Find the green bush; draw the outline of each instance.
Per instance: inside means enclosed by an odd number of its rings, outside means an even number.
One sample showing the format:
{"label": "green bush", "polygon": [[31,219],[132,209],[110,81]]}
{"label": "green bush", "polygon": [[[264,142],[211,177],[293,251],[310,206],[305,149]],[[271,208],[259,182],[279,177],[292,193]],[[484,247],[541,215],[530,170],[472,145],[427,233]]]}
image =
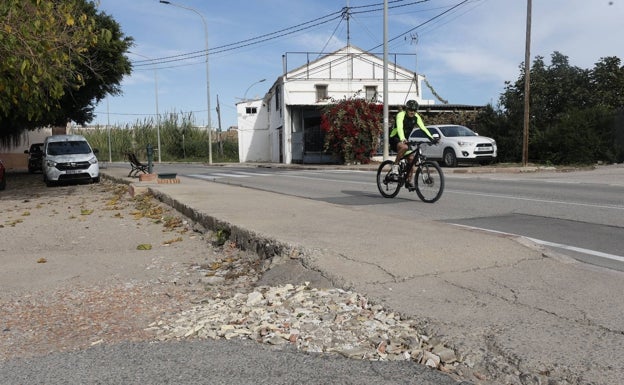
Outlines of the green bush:
{"label": "green bush", "polygon": [[[103,126],[92,128],[83,128],[75,129],[74,133],[85,136],[91,145],[99,151],[99,159],[108,161],[110,153],[111,161],[124,161],[126,152],[135,152],[140,160],[146,160],[148,143],[154,147],[154,161],[158,160],[158,133],[160,133],[161,153],[161,161],[168,162],[184,161],[191,162],[207,162],[209,157],[208,144],[208,132],[191,124],[192,118],[191,114],[180,117],[176,114],[172,114],[160,121],[160,130],[154,119],[148,119],[121,127],[116,126],[108,128]],[[212,136],[212,148],[213,162],[221,163],[226,162],[238,162],[238,146],[237,139],[227,136],[219,143],[220,134],[213,131]]]}

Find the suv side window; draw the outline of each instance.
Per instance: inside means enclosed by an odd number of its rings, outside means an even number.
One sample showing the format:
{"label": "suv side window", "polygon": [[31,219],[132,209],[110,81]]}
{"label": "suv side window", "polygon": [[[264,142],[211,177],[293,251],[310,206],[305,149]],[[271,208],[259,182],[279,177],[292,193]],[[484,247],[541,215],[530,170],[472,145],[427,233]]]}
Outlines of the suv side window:
{"label": "suv side window", "polygon": [[[411,134],[410,137],[415,138],[428,138],[422,130],[418,129],[414,129]],[[430,127],[428,127],[428,129],[432,135],[437,134],[439,135],[439,133],[436,128]]]}

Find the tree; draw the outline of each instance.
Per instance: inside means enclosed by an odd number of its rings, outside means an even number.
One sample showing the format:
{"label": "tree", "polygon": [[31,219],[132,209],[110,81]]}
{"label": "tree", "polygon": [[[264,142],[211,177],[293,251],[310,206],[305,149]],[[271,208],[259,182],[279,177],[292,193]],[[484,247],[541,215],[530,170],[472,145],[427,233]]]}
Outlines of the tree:
{"label": "tree", "polygon": [[130,62],[122,55],[132,45],[132,39],[123,37],[119,25],[109,16],[97,12],[94,4],[86,0],[5,0],[0,3],[0,102],[0,140],[6,142],[10,140],[17,141],[22,131],[52,124],[64,124],[70,119],[82,123],[92,121],[93,105],[108,93],[120,93],[119,84],[123,75],[131,73]]}
{"label": "tree", "polygon": [[624,107],[624,66],[621,65],[621,60],[616,57],[605,57],[596,63],[589,76],[590,82],[590,88],[592,96],[592,104],[615,108],[620,108]]}
{"label": "tree", "polygon": [[330,150],[337,155],[346,163],[358,162],[362,164],[370,163],[370,158],[378,148],[383,127],[382,105],[370,103],[363,99],[351,98],[342,100],[336,104],[326,106],[321,116],[321,128],[325,133],[325,150]]}
{"label": "tree", "polygon": [[[624,100],[624,68],[620,66],[620,60],[614,57],[604,58],[592,69],[587,70],[571,66],[566,56],[555,51],[551,56],[551,63],[547,66],[542,57],[536,57],[531,68],[530,121],[529,156],[534,162],[561,164],[576,163],[592,163],[599,160],[614,161],[622,156],[621,146],[617,140],[618,130],[624,131],[622,126],[617,127],[616,111],[622,108]],[[496,110],[486,110],[481,113],[478,119],[481,131],[496,139],[499,147],[499,159],[506,161],[518,161],[520,157],[524,104],[524,86],[525,76],[521,66],[520,75],[515,83],[506,82],[505,91],[500,97],[500,107]]]}

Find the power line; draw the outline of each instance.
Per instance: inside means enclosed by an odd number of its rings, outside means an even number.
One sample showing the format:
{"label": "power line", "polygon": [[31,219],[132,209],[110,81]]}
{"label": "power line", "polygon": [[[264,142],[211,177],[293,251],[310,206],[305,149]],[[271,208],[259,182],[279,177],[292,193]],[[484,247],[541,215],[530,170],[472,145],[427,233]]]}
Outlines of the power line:
{"label": "power line", "polygon": [[[324,24],[342,17],[342,10],[340,10],[318,18],[286,28],[273,32],[236,42],[214,47],[208,50],[209,54],[219,53],[263,42],[285,36]],[[139,60],[134,62],[136,66],[141,66],[159,64],[180,60],[184,60],[205,55],[205,50],[201,50],[188,53],[146,60]],[[316,22],[317,24],[306,26]]]}
{"label": "power line", "polygon": [[[377,8],[366,10],[352,12],[358,14],[378,12],[382,10],[382,3],[372,4],[346,8],[345,6],[340,10],[305,22],[273,32],[246,39],[236,42],[214,47],[208,50],[208,54],[215,54],[227,52],[262,43],[286,36],[325,24],[338,19],[343,20],[346,11],[348,13],[350,9]],[[141,67],[165,64],[204,57],[206,54],[206,50],[193,51],[193,52],[145,60],[138,60],[133,62],[133,67]],[[393,0],[388,4],[399,4],[388,7],[392,9],[404,7],[424,3],[432,0],[421,0],[402,3],[406,0]]]}

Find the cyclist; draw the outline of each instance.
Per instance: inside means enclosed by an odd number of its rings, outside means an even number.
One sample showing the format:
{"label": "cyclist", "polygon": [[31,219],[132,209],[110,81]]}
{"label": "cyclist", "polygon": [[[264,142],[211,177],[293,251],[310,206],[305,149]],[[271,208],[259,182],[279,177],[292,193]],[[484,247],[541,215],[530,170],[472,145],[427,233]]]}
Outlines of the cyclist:
{"label": "cyclist", "polygon": [[[420,129],[424,132],[431,142],[436,143],[438,139],[434,138],[424,124],[421,118],[417,113],[418,105],[417,101],[413,100],[408,100],[404,109],[400,109],[396,116],[395,122],[395,126],[391,132],[389,140],[392,150],[397,152],[397,154],[392,169],[393,174],[398,174],[398,163],[409,148],[408,139],[413,129]],[[405,184],[406,188],[411,189],[415,187],[412,184],[414,168],[409,170],[408,178]],[[414,155],[412,152],[408,159],[411,162]]]}

